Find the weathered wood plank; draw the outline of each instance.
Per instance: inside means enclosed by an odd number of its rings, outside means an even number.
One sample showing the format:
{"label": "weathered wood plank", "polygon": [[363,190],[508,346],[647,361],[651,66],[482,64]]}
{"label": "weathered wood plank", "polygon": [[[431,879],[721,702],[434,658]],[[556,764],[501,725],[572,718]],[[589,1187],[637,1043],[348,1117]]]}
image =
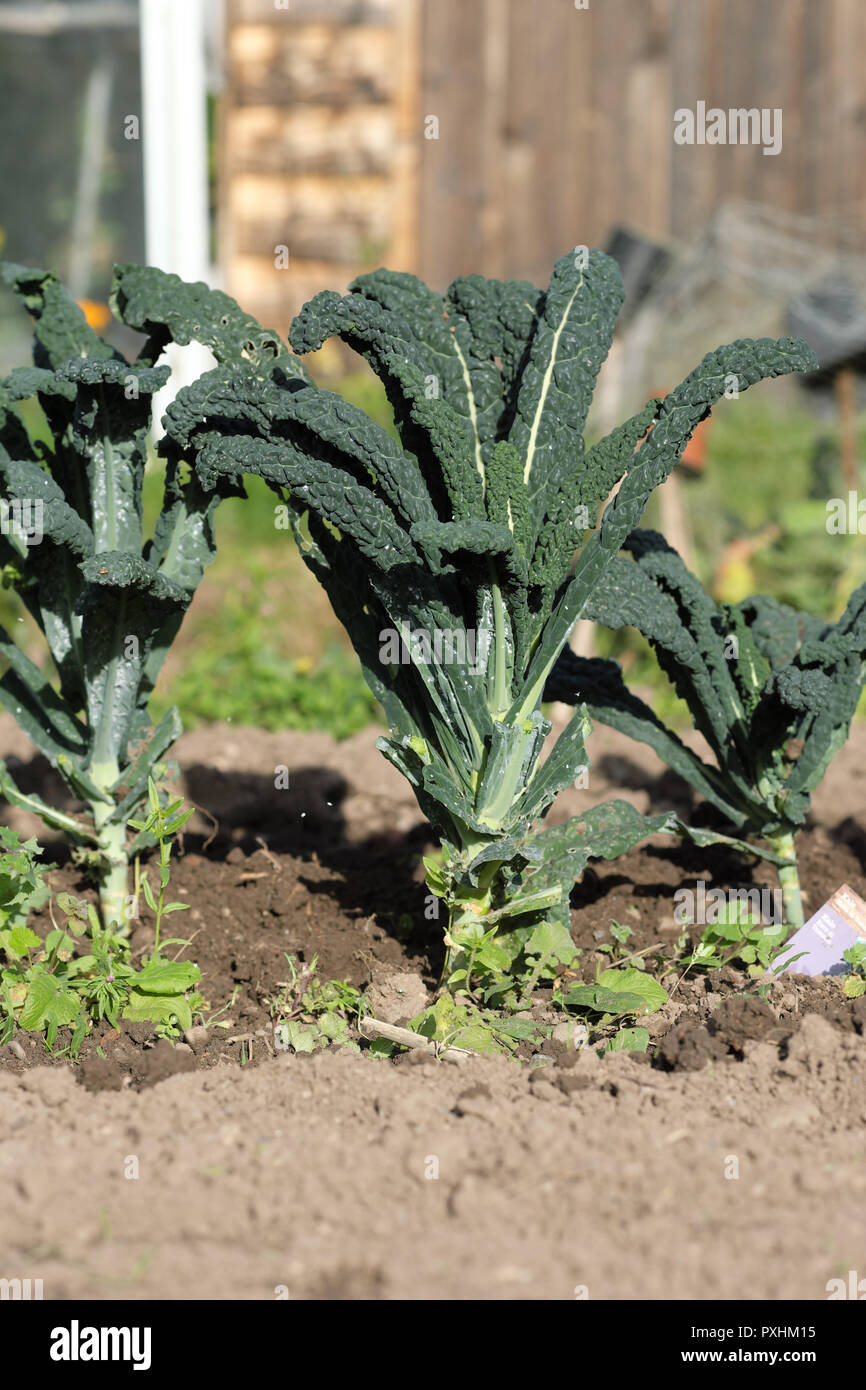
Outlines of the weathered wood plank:
{"label": "weathered wood plank", "polygon": [[566,168],[564,198],[569,232],[568,241],[574,244],[594,244],[600,239],[595,224],[594,180],[597,163],[594,146],[594,138],[599,118],[592,97],[592,74],[595,61],[594,35],[595,29],[593,10],[574,10],[568,30],[566,90],[563,117],[570,149]]}
{"label": "weathered wood plank", "polygon": [[[763,48],[770,25],[770,12],[766,6],[755,7],[750,0],[732,0],[716,18],[715,35],[717,49],[724,54],[723,83],[717,103],[722,110],[759,108],[771,105],[763,81]],[[716,188],[712,203],[713,210],[725,199],[734,197],[760,202],[762,197],[761,181],[770,158],[764,156],[757,145],[730,144],[712,149]]]}
{"label": "weathered wood plank", "polygon": [[[780,209],[853,220],[866,213],[866,109],[862,80],[866,43],[866,2],[853,0],[591,0],[586,10],[564,0],[291,0],[285,11],[270,0],[229,0],[229,85],[221,119],[226,151],[221,175],[220,220],[224,248],[247,267],[262,261],[268,244],[289,244],[293,265],[331,267],[334,281],[379,257],[444,287],[455,274],[474,271],[544,280],[554,257],[575,242],[602,243],[616,221],[655,237],[694,238],[720,203],[741,196]],[[675,145],[673,111],[699,103],[722,108],[783,108],[783,151],[764,156],[761,145]],[[271,177],[282,191],[247,181]]]}
{"label": "weathered wood plank", "polygon": [[420,198],[419,251],[424,277],[439,290],[444,289],[455,275],[478,271],[484,265],[482,215],[488,193],[485,188],[483,124],[481,117],[485,6],[479,4],[467,5],[461,0],[437,0],[424,6],[422,35],[423,75],[421,114],[424,127],[419,159]]}
{"label": "weathered wood plank", "polygon": [[504,256],[508,275],[518,278],[529,278],[534,239],[537,240],[539,225],[543,220],[534,204],[533,182],[535,158],[533,115],[529,84],[522,77],[523,68],[533,63],[530,16],[527,11],[513,0],[509,0],[506,17],[507,77],[508,100],[504,118],[504,154],[501,182],[495,193],[503,204],[501,216],[505,239]]}
{"label": "weathered wood plank", "polygon": [[394,95],[393,36],[391,28],[311,24],[288,27],[277,25],[238,25],[228,33],[228,59],[233,75],[232,103],[236,106],[257,105],[287,106],[310,103],[348,110],[359,104],[388,103]]}
{"label": "weathered wood plank", "polygon": [[[691,0],[674,0],[670,41],[672,70],[671,79],[672,135],[673,141],[673,115],[680,109],[695,109],[697,101],[704,98],[702,56],[702,6]],[[694,145],[674,144],[672,149],[671,192],[671,230],[674,236],[688,239],[693,235],[700,220],[704,200],[702,190],[706,166],[703,157],[707,151]]]}
{"label": "weathered wood plank", "polygon": [[634,224],[635,209],[640,206],[634,180],[635,166],[642,162],[641,149],[645,112],[636,108],[632,87],[638,61],[645,37],[645,28],[653,13],[647,3],[636,10],[627,0],[613,0],[598,9],[597,18],[600,25],[598,61],[596,65],[594,90],[605,119],[601,128],[604,156],[599,168],[598,231],[595,239],[603,245],[615,224]]}
{"label": "weathered wood plank", "polygon": [[754,200],[780,210],[794,210],[796,198],[798,148],[802,137],[801,113],[793,96],[791,78],[796,75],[798,51],[798,34],[793,22],[798,18],[796,0],[770,0],[760,15],[753,18],[761,26],[751,35],[756,75],[753,94],[753,104],[782,112],[782,146],[780,154],[764,156],[762,149],[753,150],[753,173],[749,196]]}
{"label": "weathered wood plank", "polygon": [[805,6],[800,41],[802,84],[802,108],[801,129],[808,134],[801,147],[797,207],[800,212],[815,211],[817,199],[823,198],[827,162],[826,145],[829,129],[829,113],[825,107],[825,72],[827,64],[827,22],[828,6],[818,6],[810,3]]}
{"label": "weathered wood plank", "polygon": [[864,202],[864,136],[866,132],[864,37],[866,27],[862,0],[835,0],[830,21],[829,50],[829,80],[835,97],[828,149],[831,153],[832,181],[828,211],[839,214],[858,211],[861,220],[866,209]]}
{"label": "weathered wood plank", "polygon": [[418,265],[419,251],[421,120],[420,103],[422,59],[421,50],[421,0],[401,0],[394,18],[394,66],[397,77],[392,107],[393,143],[391,166],[392,208],[389,263],[396,270],[416,271]]}
{"label": "weathered wood plank", "polygon": [[394,118],[386,105],[358,106],[348,111],[316,106],[304,105],[299,107],[265,106],[242,106],[236,110],[226,134],[227,144],[224,154],[229,174],[250,173],[345,175],[387,174],[392,169],[395,152]]}
{"label": "weathered wood plank", "polygon": [[661,241],[667,240],[670,230],[671,177],[673,141],[670,90],[671,74],[667,39],[671,15],[671,0],[648,0],[641,13],[643,26],[639,47],[627,76],[625,91],[626,140],[625,159],[627,182],[625,198],[617,210],[619,220],[631,228]]}
{"label": "weathered wood plank", "polygon": [[[292,304],[295,313],[304,301],[320,290],[329,288],[344,292],[347,285],[357,272],[355,263],[338,264],[330,261],[296,258],[284,272],[276,270],[271,259],[254,255],[238,255],[234,265],[234,281],[236,290],[246,303],[272,304],[282,306]],[[282,333],[288,325],[283,323],[278,326]]]}
{"label": "weathered wood plank", "polygon": [[485,15],[483,48],[482,52],[484,97],[480,113],[481,129],[481,163],[485,180],[484,202],[481,217],[481,232],[484,262],[488,276],[501,277],[507,273],[505,239],[508,206],[501,190],[501,181],[505,163],[505,131],[510,94],[508,64],[508,0],[483,0]]}
{"label": "weathered wood plank", "polygon": [[808,115],[805,105],[805,15],[810,0],[789,0],[784,7],[778,44],[781,55],[781,103],[783,110],[783,131],[785,162],[780,167],[780,178],[773,188],[776,205],[794,213],[803,205],[805,175],[803,153],[810,139]]}
{"label": "weathered wood plank", "polygon": [[545,284],[554,258],[586,238],[584,190],[577,187],[576,163],[583,165],[583,149],[577,150],[578,139],[569,121],[575,105],[570,85],[573,74],[575,30],[582,29],[586,35],[591,22],[586,11],[575,11],[572,5],[528,7],[510,0],[508,17],[507,92],[503,156],[494,188],[506,204],[499,220],[503,231],[505,273]]}
{"label": "weathered wood plank", "polygon": [[390,232],[391,192],[386,179],[373,178],[331,179],[316,175],[289,177],[246,173],[231,180],[229,201],[235,228],[236,253],[274,257],[277,247],[288,246],[289,256],[359,264],[384,260]]}

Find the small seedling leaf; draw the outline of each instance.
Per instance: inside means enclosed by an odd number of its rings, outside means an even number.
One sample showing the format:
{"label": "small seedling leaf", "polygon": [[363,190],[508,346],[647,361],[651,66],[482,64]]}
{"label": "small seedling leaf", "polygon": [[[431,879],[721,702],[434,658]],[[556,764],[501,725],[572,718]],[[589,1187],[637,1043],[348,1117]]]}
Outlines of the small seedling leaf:
{"label": "small seedling leaf", "polygon": [[135,978],[135,988],[141,992],[159,994],[181,994],[201,979],[199,967],[191,962],[176,962],[153,958]]}
{"label": "small seedling leaf", "polygon": [[0,934],[0,945],[12,956],[19,958],[42,945],[39,936],[28,927],[20,925]]}
{"label": "small seedling leaf", "polygon": [[650,1036],[647,1030],[641,1027],[621,1029],[613,1038],[606,1041],[604,1052],[630,1051],[645,1052],[650,1042]]}
{"label": "small seedling leaf", "polygon": [[655,1012],[667,1002],[667,994],[655,979],[643,972],[632,967],[625,968],[611,968],[600,974],[598,983],[606,989],[619,992],[623,991],[637,996],[643,1001],[643,1005],[638,1011],[644,1014]]}

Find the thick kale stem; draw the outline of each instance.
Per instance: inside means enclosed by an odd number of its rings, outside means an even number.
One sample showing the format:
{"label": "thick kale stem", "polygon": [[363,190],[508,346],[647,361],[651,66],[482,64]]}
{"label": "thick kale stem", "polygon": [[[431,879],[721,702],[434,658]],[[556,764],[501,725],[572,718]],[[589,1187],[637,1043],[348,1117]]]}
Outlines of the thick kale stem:
{"label": "thick kale stem", "polygon": [[99,896],[101,913],[104,926],[108,927],[112,922],[116,923],[120,934],[127,935],[129,931],[128,904],[128,863],[125,841],[125,827],[119,823],[101,826],[97,831],[101,862]]}
{"label": "thick kale stem", "polygon": [[[446,952],[439,984],[440,991],[449,987],[448,982],[453,971],[458,968],[465,968],[470,972],[473,956],[472,947],[455,935],[464,927],[477,928],[479,924],[483,927],[484,919],[492,904],[492,886],[503,861],[490,861],[479,871],[477,887],[455,886],[450,899],[448,927],[445,940]],[[470,983],[468,974],[464,985],[469,989]]]}
{"label": "thick kale stem", "polygon": [[[90,808],[93,819],[100,862],[99,867],[100,880],[99,897],[103,925],[108,928],[114,921],[120,934],[127,935],[130,929],[128,905],[128,877],[129,863],[126,845],[126,828],[122,822],[109,822],[108,818],[114,809],[114,800],[91,802]],[[118,778],[118,768],[114,761],[91,765],[90,773],[98,788],[108,790]]]}
{"label": "thick kale stem", "polygon": [[782,832],[775,836],[768,837],[774,851],[792,862],[777,867],[778,880],[782,891],[785,922],[792,929],[800,928],[804,922],[798,867],[796,857],[793,832]]}

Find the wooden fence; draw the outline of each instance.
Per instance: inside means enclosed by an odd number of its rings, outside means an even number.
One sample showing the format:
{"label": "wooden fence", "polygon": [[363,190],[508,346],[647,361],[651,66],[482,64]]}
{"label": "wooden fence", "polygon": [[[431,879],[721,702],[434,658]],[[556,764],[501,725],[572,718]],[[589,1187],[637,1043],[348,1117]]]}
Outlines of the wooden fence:
{"label": "wooden fence", "polygon": [[[470,270],[544,281],[555,256],[576,243],[603,244],[616,223],[661,240],[697,235],[720,203],[733,197],[856,225],[866,214],[866,0],[589,0],[585,9],[578,0],[287,0],[228,0],[228,78],[222,116],[222,243],[230,287],[253,312],[282,316],[322,285],[341,287],[358,269],[384,262],[416,271],[437,287]],[[678,145],[673,140],[674,112],[702,101],[709,107],[782,109],[782,152],[767,156],[760,145]],[[274,247],[290,247],[289,271],[274,270]]]}
{"label": "wooden fence", "polygon": [[385,261],[409,269],[417,246],[418,201],[413,182],[418,46],[418,0],[290,0],[286,9],[270,0],[227,0],[226,81],[220,112],[220,250],[229,289],[247,309],[281,329],[306,297],[322,287],[343,288],[355,273]]}

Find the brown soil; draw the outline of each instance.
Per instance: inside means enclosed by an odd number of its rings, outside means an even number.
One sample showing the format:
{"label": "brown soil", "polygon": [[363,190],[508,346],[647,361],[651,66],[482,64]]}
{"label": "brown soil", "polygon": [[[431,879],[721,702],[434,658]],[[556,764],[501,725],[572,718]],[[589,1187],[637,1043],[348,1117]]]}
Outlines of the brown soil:
{"label": "brown soil", "polygon": [[[593,1298],[826,1298],[826,1280],[865,1266],[866,1001],[844,1001],[837,981],[787,977],[762,1001],[737,971],[667,981],[670,1003],[649,1021],[654,1056],[599,1058],[548,1044],[533,1066],[481,1058],[457,1065],[410,1057],[393,1064],[358,1055],[275,1056],[269,1000],[287,977],[286,953],[319,961],[321,975],[375,988],[378,1012],[396,1021],[417,1011],[441,964],[437,924],[425,922],[421,855],[429,841],[410,793],[363,733],[339,746],[323,735],[271,734],[222,726],[185,735],[178,748],[183,792],[203,810],[190,823],[172,878],[172,893],[192,906],[181,920],[211,1004],[231,1026],[193,1035],[192,1046],[157,1043],[146,1025],[103,1026],[84,1044],[80,1066],[47,1065],[40,1042],[22,1035],[0,1055],[0,1207],[6,1214],[0,1277],[42,1277],[48,1298],[269,1298],[283,1284],[294,1298],[572,1298],[584,1284]],[[573,894],[573,926],[584,977],[591,978],[613,919],[633,928],[627,950],[673,948],[673,892],[701,877],[724,888],[772,883],[765,867],[715,849],[696,851],[660,839],[614,862],[593,865]],[[816,798],[815,823],[801,836],[800,855],[809,908],[817,907],[842,880],[865,892],[866,836],[858,820],[866,731],[859,727]],[[688,791],[646,751],[599,730],[593,736],[592,788],[563,797],[556,820],[617,793],[644,809],[689,806]],[[60,801],[48,769],[22,749],[13,725],[0,719],[0,756],[19,754],[19,783]],[[83,891],[75,868],[26,816],[11,810],[8,821],[47,843],[54,887]],[[147,951],[153,930],[142,922],[133,937],[133,951]],[[291,790],[274,791],[274,768],[290,767]]]}

